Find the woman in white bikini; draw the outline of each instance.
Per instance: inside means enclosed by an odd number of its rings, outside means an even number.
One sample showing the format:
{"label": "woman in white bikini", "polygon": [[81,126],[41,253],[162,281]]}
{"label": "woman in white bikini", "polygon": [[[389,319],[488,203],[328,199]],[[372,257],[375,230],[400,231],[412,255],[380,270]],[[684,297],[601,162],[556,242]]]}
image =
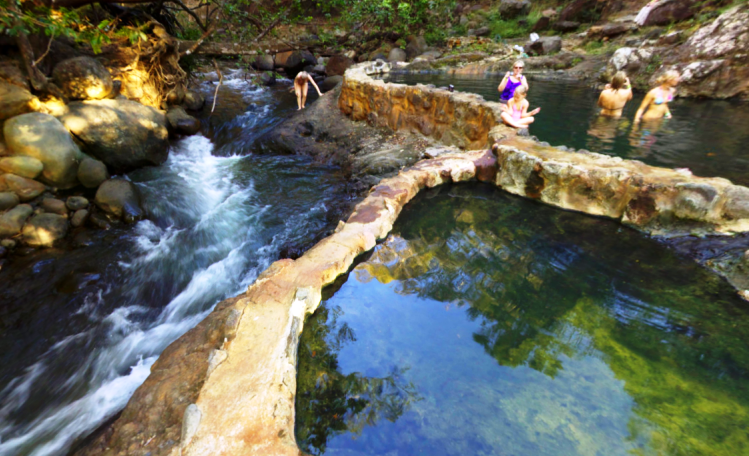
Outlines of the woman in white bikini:
{"label": "woman in white bikini", "polygon": [[679,82],[679,73],[673,70],[669,70],[662,75],[657,80],[658,86],[648,92],[641,104],[635,115],[634,122],[637,125],[641,120],[650,120],[671,117],[671,113],[667,104],[672,100],[675,93],[675,88]]}

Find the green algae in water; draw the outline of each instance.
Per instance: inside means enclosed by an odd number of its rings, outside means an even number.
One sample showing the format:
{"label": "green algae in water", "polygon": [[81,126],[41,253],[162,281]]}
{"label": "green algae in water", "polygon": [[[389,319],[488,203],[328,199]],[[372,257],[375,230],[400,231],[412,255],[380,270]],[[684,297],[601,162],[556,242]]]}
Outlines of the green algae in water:
{"label": "green algae in water", "polygon": [[488,186],[447,186],[421,195],[404,209],[390,237],[330,291],[320,311],[307,320],[300,344],[297,407],[297,439],[301,449],[312,454],[549,455],[734,455],[749,454],[749,396],[747,389],[749,311],[730,286],[689,259],[677,256],[664,246],[613,222],[562,211],[504,194]]}

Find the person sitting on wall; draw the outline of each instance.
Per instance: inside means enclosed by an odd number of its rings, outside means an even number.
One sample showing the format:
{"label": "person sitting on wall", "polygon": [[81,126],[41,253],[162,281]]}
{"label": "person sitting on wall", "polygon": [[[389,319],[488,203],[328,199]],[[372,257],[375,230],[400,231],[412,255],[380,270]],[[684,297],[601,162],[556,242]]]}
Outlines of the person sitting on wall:
{"label": "person sitting on wall", "polygon": [[526,91],[530,89],[526,78],[521,74],[524,68],[524,64],[522,60],[518,60],[513,65],[513,73],[507,72],[498,87],[498,91],[500,92],[500,103],[506,104],[510,100],[512,99],[516,89],[521,86],[525,88]]}
{"label": "person sitting on wall", "polygon": [[631,85],[629,80],[625,73],[620,71],[613,76],[611,83],[606,85],[604,90],[600,94],[597,104],[602,109],[599,115],[611,117],[621,117],[623,109],[627,102],[632,99],[632,95]]}
{"label": "person sitting on wall", "polygon": [[656,81],[658,85],[647,93],[635,115],[634,122],[637,125],[641,120],[649,120],[665,118],[671,118],[671,113],[667,104],[672,100],[675,93],[675,88],[679,81],[679,72],[670,69],[660,76]]}
{"label": "person sitting on wall", "polygon": [[296,76],[294,80],[294,89],[297,99],[298,106],[298,110],[304,109],[306,101],[308,90],[308,82],[311,82],[317,91],[318,95],[322,96],[319,88],[310,74],[304,71],[300,71]]}
{"label": "person sitting on wall", "polygon": [[526,94],[527,90],[524,86],[520,86],[515,89],[513,98],[505,105],[503,105],[503,110],[501,117],[505,124],[519,129],[526,128],[535,121],[534,115],[541,111],[539,107],[530,112],[527,111],[529,103],[526,99]]}

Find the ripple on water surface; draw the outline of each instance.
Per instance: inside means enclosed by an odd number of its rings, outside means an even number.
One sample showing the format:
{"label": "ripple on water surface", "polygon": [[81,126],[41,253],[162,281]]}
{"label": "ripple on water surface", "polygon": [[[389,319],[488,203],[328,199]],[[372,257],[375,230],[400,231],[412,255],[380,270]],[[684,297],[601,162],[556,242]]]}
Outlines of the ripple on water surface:
{"label": "ripple on water surface", "polygon": [[320,311],[306,321],[300,346],[297,406],[297,441],[310,454],[343,455],[647,455],[733,455],[749,453],[749,351],[744,340],[749,329],[749,310],[726,282],[652,240],[612,222],[553,209],[482,186],[452,186],[420,195],[404,209],[390,236],[344,280],[329,289]]}
{"label": "ripple on water surface", "polygon": [[[631,122],[644,94],[636,93],[633,100],[626,104],[622,119],[611,119],[598,116],[597,100],[599,93],[586,85],[574,82],[542,81],[530,79],[529,108],[542,107],[530,131],[541,140],[549,143],[642,161],[652,165],[674,168],[688,168],[696,175],[706,177],[725,177],[738,184],[749,185],[749,156],[745,151],[749,136],[749,103],[736,101],[683,99],[677,98],[669,104],[674,118],[660,121],[643,122],[640,127],[633,126]],[[443,75],[391,75],[388,81],[408,84],[427,83],[443,86],[454,84],[455,90],[480,94],[488,101],[498,101],[497,87],[502,76],[472,77],[466,76],[454,77]]]}

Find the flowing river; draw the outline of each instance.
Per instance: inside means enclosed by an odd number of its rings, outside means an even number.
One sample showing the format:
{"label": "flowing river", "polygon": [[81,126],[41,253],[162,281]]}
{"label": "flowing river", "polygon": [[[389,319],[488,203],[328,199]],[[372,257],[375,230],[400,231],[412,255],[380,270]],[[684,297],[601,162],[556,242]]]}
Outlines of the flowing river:
{"label": "flowing river", "polygon": [[[173,142],[168,161],[160,167],[139,170],[128,175],[141,192],[149,218],[134,225],[74,234],[75,250],[44,250],[17,257],[0,272],[0,455],[61,455],[123,408],[162,350],[206,316],[218,301],[242,292],[272,261],[309,245],[333,227],[352,203],[338,169],[311,165],[311,160],[260,149],[255,140],[295,109],[295,101],[286,84],[272,89],[254,87],[237,73],[227,75],[214,115],[203,117],[202,133]],[[475,254],[507,259],[519,255],[525,275],[481,287],[489,295],[504,287],[511,297],[502,301],[510,317],[522,317],[522,305],[533,303],[533,324],[472,309],[469,291],[491,274],[504,274],[500,263],[461,273],[461,262],[450,260],[452,291],[430,296],[429,306],[450,310],[465,319],[412,321],[403,316],[405,338],[418,340],[427,353],[418,356],[435,365],[424,371],[402,351],[399,338],[394,347],[375,337],[365,350],[350,355],[359,364],[340,366],[351,383],[337,397],[371,411],[371,422],[414,423],[401,418],[438,393],[454,388],[449,377],[435,377],[427,388],[414,382],[408,371],[432,378],[432,369],[458,368],[468,361],[438,361],[433,356],[451,347],[465,351],[472,361],[497,344],[495,332],[480,337],[480,325],[515,327],[531,341],[520,338],[500,350],[518,367],[537,354],[533,367],[547,382],[583,366],[574,378],[595,379],[602,375],[612,383],[595,392],[603,399],[625,380],[579,352],[603,359],[616,341],[597,349],[590,333],[595,327],[564,327],[563,318],[599,318],[611,325],[627,320],[632,328],[643,327],[654,348],[642,347],[643,356],[660,356],[681,331],[698,339],[719,334],[723,320],[712,321],[711,312],[689,313],[697,304],[652,303],[634,293],[594,292],[602,284],[626,283],[636,259],[619,264],[615,259],[621,250],[582,245],[580,239],[598,236],[618,237],[618,226],[602,233],[588,228],[581,234],[575,227],[592,219],[493,194],[497,205],[468,210],[479,217],[510,210],[515,216],[510,225],[524,223],[522,212],[550,211],[569,221],[562,225],[546,222],[531,224],[519,235],[508,225],[502,232],[452,241],[451,229],[435,222],[431,240],[443,236],[450,245],[473,239]],[[301,350],[300,400],[308,399],[307,408],[300,408],[299,435],[303,448],[317,454],[346,429],[367,437],[368,416],[351,413],[347,405],[332,414],[315,407],[328,402],[310,398],[310,391],[336,379],[336,366],[324,377],[311,377],[304,356],[313,358],[368,332],[352,322],[326,329],[332,314],[351,311],[341,305],[328,303],[305,332],[320,348],[310,348],[308,339]],[[739,144],[747,132],[732,125],[743,117],[716,117],[726,126],[712,135],[693,133],[695,144],[716,144],[714,149],[697,148],[696,155],[685,162],[678,153],[658,151],[660,138],[641,159],[666,166],[689,166],[703,174],[730,177],[741,183],[749,163],[733,149],[720,144]],[[559,95],[560,83],[532,82],[531,104],[545,107],[531,132],[550,143],[600,151],[587,142],[588,116],[567,127],[567,103],[595,93],[571,86]],[[699,278],[692,291],[706,301],[719,300],[710,309],[738,316],[734,322],[744,329],[744,314],[725,283],[682,258]],[[381,442],[365,450],[338,443],[328,445],[340,454],[381,454],[415,448],[408,432],[397,437],[397,447]],[[516,397],[513,411],[544,421],[547,411],[539,399]],[[724,366],[729,379],[746,374],[746,363],[693,355],[690,360]],[[634,276],[649,282],[648,294],[674,296],[681,282],[669,282],[661,289],[657,276],[636,272]],[[659,271],[675,263],[656,254],[643,256],[641,265]],[[468,412],[453,411],[446,419],[470,433],[478,418],[462,422]],[[398,236],[383,244],[396,251],[412,240],[406,224]],[[719,115],[732,106],[729,102],[691,102]],[[674,107],[675,122],[700,122],[677,102]],[[636,239],[620,249],[654,248],[635,233],[627,235]],[[620,388],[615,397],[620,411],[640,403],[625,397]],[[492,356],[481,374],[490,377],[505,355]],[[394,285],[397,295],[421,294],[416,283],[399,291],[400,275]],[[393,301],[370,317],[383,320],[398,301]],[[410,275],[416,280],[435,266],[428,261]],[[614,257],[597,271],[596,251]],[[555,271],[567,268],[578,282],[567,283]],[[702,318],[712,328],[695,330],[689,322]],[[342,426],[343,416],[359,418],[356,428]],[[315,331],[315,326],[339,337],[332,341]],[[530,371],[510,380],[519,384],[529,380]],[[469,441],[461,454],[479,454]],[[557,338],[588,341],[565,346]],[[454,209],[445,210],[446,223],[454,221]],[[532,411],[524,410],[524,400],[535,400]],[[589,299],[571,289],[578,286],[588,291]],[[377,396],[375,412],[364,402]],[[534,255],[537,242],[552,242]],[[568,413],[588,413],[586,404]],[[361,291],[368,303],[377,294]],[[204,84],[209,100],[215,86]],[[408,311],[421,315],[426,308],[415,307]],[[479,83],[496,90],[492,79]],[[720,378],[713,369],[703,378]],[[560,286],[565,293],[558,296],[551,291]],[[536,263],[551,267],[534,272]],[[612,144],[630,143],[615,136]],[[603,305],[609,295],[617,304]],[[433,414],[434,408],[424,408],[421,414]],[[590,438],[610,436],[604,430]],[[649,319],[635,318],[640,309]],[[384,442],[395,434],[375,437]],[[552,92],[562,100],[549,102]],[[496,392],[481,400],[496,400]],[[512,448],[531,448],[520,442]],[[734,383],[743,394],[745,385]],[[393,291],[381,295],[390,300]],[[451,396],[454,405],[463,400]],[[461,84],[477,83],[467,78]]]}

